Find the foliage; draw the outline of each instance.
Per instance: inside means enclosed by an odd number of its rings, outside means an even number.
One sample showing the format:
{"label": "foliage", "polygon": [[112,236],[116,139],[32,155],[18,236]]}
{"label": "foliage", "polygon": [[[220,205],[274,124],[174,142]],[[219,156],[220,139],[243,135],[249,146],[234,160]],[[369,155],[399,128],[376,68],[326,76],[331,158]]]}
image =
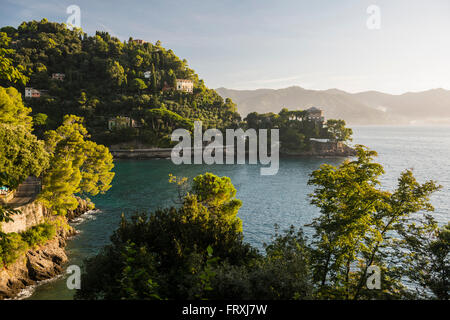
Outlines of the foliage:
{"label": "foliage", "polygon": [[345,142],[346,141],[351,140],[351,136],[353,132],[351,128],[345,128],[346,124],[345,120],[339,120],[329,119],[331,120],[327,120],[326,124],[328,136],[327,137],[333,141],[341,142]]}
{"label": "foliage", "polygon": [[21,234],[22,240],[26,242],[29,247],[33,247],[44,244],[48,240],[53,238],[56,234],[56,226],[52,223],[42,223],[29,229]]}
{"label": "foliage", "polygon": [[239,266],[227,264],[223,264],[214,270],[216,274],[213,280],[212,286],[213,290],[208,293],[208,298],[213,299],[254,300],[269,300],[312,299],[313,289],[309,264],[309,254],[305,239],[301,231],[296,232],[292,226],[284,235],[277,234],[272,242],[266,246],[266,256],[262,256],[250,264]]}
{"label": "foliage", "polygon": [[[93,142],[113,144],[125,139],[160,146],[168,147],[167,133],[179,127],[180,123],[188,124],[196,120],[201,120],[205,129],[211,127],[224,128],[236,126],[240,119],[235,106],[231,100],[224,101],[214,90],[208,89],[184,60],[177,57],[172,50],[165,49],[159,42],[155,43],[136,44],[131,37],[125,43],[105,32],[98,32],[90,37],[79,29],[71,31],[63,24],[55,23],[44,20],[24,22],[18,28],[6,27],[1,29],[12,41],[3,41],[7,54],[29,79],[28,86],[41,90],[48,90],[39,98],[27,99],[26,104],[33,109],[33,114],[42,113],[48,115],[48,124],[59,124],[66,113],[84,117],[86,126],[92,136]],[[128,116],[143,125],[133,130],[120,133],[107,130],[107,120],[118,116]],[[191,79],[195,85],[193,94],[172,90],[162,90],[175,87],[176,79]],[[155,114],[148,114],[151,109],[165,109],[182,118],[181,122],[163,113],[160,118]],[[65,73],[64,81],[52,80],[52,73]],[[25,88],[17,82],[14,86],[21,91]],[[146,71],[152,72],[150,78],[143,77]],[[160,133],[156,126],[164,128],[164,134]],[[8,83],[0,81],[0,85]]]}
{"label": "foliage", "polygon": [[38,113],[33,116],[33,124],[36,126],[43,126],[47,125],[48,117],[47,115],[42,113]]}
{"label": "foliage", "polygon": [[5,32],[0,32],[0,81],[1,81],[8,85],[15,83],[25,84],[28,78],[22,74],[23,66],[20,65],[16,67],[14,66],[13,59],[10,57],[14,56],[15,52],[13,49],[8,48],[11,40]]}
{"label": "foliage", "polygon": [[114,176],[112,171],[113,165],[113,159],[107,148],[88,140],[89,136],[86,129],[82,124],[83,119],[74,115],[69,115],[64,118],[63,124],[56,130],[47,132],[47,147],[50,151],[52,155],[49,168],[45,173],[43,181],[43,190],[40,196],[40,200],[49,208],[53,209],[56,214],[64,214],[68,210],[72,210],[77,207],[78,203],[74,195],[78,193],[82,195],[93,195],[106,192],[111,186],[110,184]]}
{"label": "foliage", "polygon": [[[84,287],[76,293],[78,299],[133,299],[137,298],[162,299],[396,299],[419,297],[448,298],[448,226],[439,230],[430,216],[418,212],[433,211],[428,197],[440,187],[431,180],[420,185],[408,169],[400,176],[397,189],[390,191],[381,190],[378,178],[383,172],[382,166],[372,161],[377,153],[357,145],[358,159],[344,161],[338,168],[326,164],[312,173],[310,183],[316,187],[310,201],[321,209],[321,213],[309,226],[314,228],[313,242],[308,242],[300,228],[297,233],[293,227],[281,236],[277,231],[274,241],[265,246],[266,254],[262,255],[243,241],[240,220],[235,216],[241,204],[235,201],[235,188],[227,177],[220,178],[209,173],[197,176],[188,190],[186,178],[170,177],[169,181],[178,185],[180,208],[160,209],[149,215],[135,215],[129,222],[123,217],[121,225],[111,238],[112,242],[98,255],[88,260],[83,278]],[[367,288],[368,268],[371,264],[381,268],[381,290]],[[124,256],[131,250],[133,258],[128,261]],[[136,281],[141,273],[143,282]],[[139,259],[133,255],[140,251]]]}
{"label": "foliage", "polygon": [[229,177],[219,177],[211,173],[206,173],[202,175],[199,175],[193,179],[192,192],[186,196],[183,208],[189,211],[190,214],[194,213],[194,217],[205,212],[205,218],[210,219],[218,219],[223,220],[230,224],[230,225],[235,224],[238,226],[238,230],[242,231],[242,221],[237,216],[238,210],[242,205],[242,201],[238,199],[235,199],[236,191]]}
{"label": "foliage", "polygon": [[[21,212],[17,210],[16,210],[5,204],[1,203],[0,204],[0,224],[3,222],[7,223],[12,221],[14,220],[10,217],[13,215],[19,214]],[[2,234],[1,229],[0,227],[0,235]]]}
{"label": "foliage", "polygon": [[6,88],[0,87],[0,123],[14,125],[14,126],[19,125],[25,126],[27,129],[31,130],[32,124],[32,118],[28,115],[31,111],[31,109],[24,106],[22,100],[21,95],[16,89],[12,87]]}
{"label": "foliage", "polygon": [[[196,206],[183,206],[176,208],[157,210],[149,215],[136,215],[129,221],[123,219],[119,228],[111,238],[112,244],[108,246],[97,256],[87,261],[82,280],[84,285],[77,294],[77,298],[98,299],[114,299],[143,297],[143,289],[140,284],[128,281],[124,284],[122,274],[116,270],[130,270],[126,267],[132,265],[124,259],[124,254],[131,243],[134,250],[140,251],[139,260],[135,259],[132,269],[146,271],[145,279],[150,279],[156,295],[164,299],[190,299],[207,297],[206,293],[211,291],[211,286],[215,266],[218,261],[235,265],[245,265],[258,256],[257,252],[248,245],[244,243],[240,224],[237,219],[231,220],[225,218],[219,209],[200,204]],[[197,183],[202,192],[202,199],[206,199],[211,203],[223,204],[225,199],[230,199],[230,186],[226,183],[227,179],[208,177],[207,180],[216,182],[219,187],[226,190],[210,189],[213,194],[207,195],[207,187],[200,187],[205,180],[199,179]],[[192,190],[185,198],[195,199],[198,195]],[[213,197],[218,195],[222,198],[216,202]],[[96,275],[100,271],[103,275],[100,280]],[[123,292],[133,292],[133,295],[124,295]],[[214,208],[214,213],[208,211]]]}
{"label": "foliage", "polygon": [[277,114],[272,113],[260,114],[255,112],[249,113],[245,119],[248,128],[255,129],[279,129],[280,135],[280,151],[288,153],[294,151],[307,150],[310,146],[310,138],[326,138],[335,141],[349,141],[352,134],[352,130],[345,127],[345,121],[341,120],[328,120],[325,127],[322,122],[309,119],[307,110],[289,110],[284,108]]}
{"label": "foliage", "polygon": [[403,228],[399,226],[399,233],[403,236],[399,242],[399,247],[407,249],[398,252],[400,261],[402,261],[402,267],[404,271],[404,276],[407,277],[414,287],[413,291],[419,298],[432,299],[449,300],[450,284],[449,285],[450,271],[450,224],[445,225],[440,229],[431,216],[427,216],[426,223],[422,224],[411,224]]}
{"label": "foliage", "polygon": [[[397,258],[390,255],[397,240],[399,227],[410,224],[411,215],[421,211],[433,211],[428,197],[440,187],[432,180],[419,185],[409,169],[402,173],[398,181],[397,189],[392,192],[381,190],[378,178],[384,172],[382,166],[372,161],[376,153],[361,146],[356,146],[358,155],[356,160],[343,162],[338,168],[325,164],[312,173],[309,184],[316,186],[314,192],[311,196],[311,203],[321,208],[321,215],[313,220],[311,226],[315,231],[312,255],[312,267],[319,298],[356,299],[364,298],[401,297],[404,290],[401,280],[401,271],[395,262]],[[382,291],[365,289],[368,267],[376,264],[382,271]]]}
{"label": "foliage", "polygon": [[56,235],[56,226],[55,222],[45,222],[32,227],[26,231],[21,233],[7,233],[9,234],[0,233],[0,262],[3,266],[7,266],[11,264],[24,254],[27,250],[45,243]]}
{"label": "foliage", "polygon": [[23,126],[18,125],[0,124],[0,186],[7,186],[11,189],[14,189],[30,175],[38,176],[48,167],[49,155],[45,148],[43,141],[39,140],[33,135]]}

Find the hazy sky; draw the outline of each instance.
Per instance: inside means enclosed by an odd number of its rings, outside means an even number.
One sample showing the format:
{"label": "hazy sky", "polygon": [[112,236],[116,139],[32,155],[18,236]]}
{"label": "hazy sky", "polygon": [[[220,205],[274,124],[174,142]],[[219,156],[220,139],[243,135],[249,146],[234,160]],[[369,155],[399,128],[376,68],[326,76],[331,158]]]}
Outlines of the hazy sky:
{"label": "hazy sky", "polygon": [[[39,1],[15,0],[0,0],[0,26],[11,25],[17,27],[22,21],[39,20],[45,17],[52,21],[67,22],[66,8],[73,3],[81,8],[81,28],[91,36],[97,29],[107,31],[123,40],[127,40],[130,36],[153,42],[160,39],[164,47],[173,49],[179,57],[187,59],[191,67],[213,88],[222,86],[236,89],[279,88],[295,85],[310,89],[338,88],[352,92],[374,90],[397,93],[443,87],[450,90],[450,0],[444,0],[309,0],[224,0],[180,1],[124,0],[120,1],[48,0]],[[371,30],[367,26],[367,21],[371,15],[366,12],[371,4],[380,7],[380,29]]]}

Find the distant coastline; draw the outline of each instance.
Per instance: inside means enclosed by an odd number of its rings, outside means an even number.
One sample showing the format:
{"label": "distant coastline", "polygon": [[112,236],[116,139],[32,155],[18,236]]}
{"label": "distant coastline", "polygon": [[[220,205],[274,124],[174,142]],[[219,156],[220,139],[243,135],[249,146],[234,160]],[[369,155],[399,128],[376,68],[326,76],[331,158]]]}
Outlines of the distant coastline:
{"label": "distant coastline", "polygon": [[[341,142],[326,142],[310,141],[311,145],[310,149],[302,151],[288,151],[284,150],[280,151],[280,156],[283,157],[347,157],[356,155],[355,149]],[[115,159],[135,159],[139,160],[148,159],[170,159],[172,148],[130,148],[126,149],[112,148],[109,150]]]}

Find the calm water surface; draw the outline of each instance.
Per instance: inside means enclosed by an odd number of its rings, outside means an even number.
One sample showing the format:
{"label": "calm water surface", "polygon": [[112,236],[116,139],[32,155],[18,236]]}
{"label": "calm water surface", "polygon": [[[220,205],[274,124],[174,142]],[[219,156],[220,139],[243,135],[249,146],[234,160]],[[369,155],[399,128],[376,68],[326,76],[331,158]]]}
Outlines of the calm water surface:
{"label": "calm water surface", "polygon": [[[186,165],[176,166],[169,160],[130,160],[116,161],[114,170],[116,174],[112,187],[107,194],[98,196],[93,199],[100,212],[84,215],[76,227],[81,233],[68,243],[67,251],[71,264],[81,265],[84,258],[96,254],[100,248],[109,243],[109,237],[117,227],[122,213],[128,217],[137,211],[149,211],[159,207],[172,206],[175,195],[175,188],[168,183],[168,174],[191,177],[206,172],[211,172],[220,176],[229,176],[237,190],[237,197],[243,201],[243,205],[238,214],[243,221],[245,240],[258,248],[262,248],[263,243],[269,241],[274,233],[274,223],[286,228],[292,224],[300,226],[310,222],[320,212],[309,204],[308,195],[313,189],[307,185],[309,174],[323,163],[337,165],[344,159],[340,158],[302,158],[300,159],[281,159],[279,173],[274,176],[259,176],[259,165]],[[434,179],[445,187],[431,198],[436,208],[435,217],[442,223],[448,222],[450,209],[450,172],[449,168],[450,150],[450,127],[354,127],[354,143],[367,145],[379,153],[378,161],[385,167],[386,174],[382,178],[383,185],[389,189],[394,188],[399,175],[405,168],[413,168],[416,176],[419,180]],[[72,299],[74,293],[66,288],[65,276],[32,289],[30,299]]]}

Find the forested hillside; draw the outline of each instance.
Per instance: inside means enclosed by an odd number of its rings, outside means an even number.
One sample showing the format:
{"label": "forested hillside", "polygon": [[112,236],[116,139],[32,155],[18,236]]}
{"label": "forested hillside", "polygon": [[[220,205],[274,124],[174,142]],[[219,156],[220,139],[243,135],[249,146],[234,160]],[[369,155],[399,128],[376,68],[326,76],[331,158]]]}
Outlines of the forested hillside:
{"label": "forested hillside", "polygon": [[[131,38],[123,42],[105,32],[98,32],[93,36],[89,36],[80,29],[71,31],[63,24],[49,22],[44,18],[42,21],[23,22],[19,27],[2,27],[0,31],[5,33],[12,41],[2,41],[3,49],[12,49],[11,58],[24,75],[29,78],[26,87],[31,87],[39,91],[40,97],[36,97],[25,99],[25,105],[32,108],[36,134],[59,126],[65,114],[72,114],[84,117],[88,129],[94,140],[109,145],[117,143],[134,141],[155,146],[168,146],[170,142],[170,134],[174,128],[191,128],[193,120],[202,120],[204,128],[211,127],[223,128],[237,126],[240,120],[236,107],[230,99],[223,100],[215,91],[206,87],[204,83],[193,70],[188,67],[187,61],[179,59],[172,50],[165,49],[159,41],[155,43],[138,43]],[[118,116],[134,120],[132,125],[108,129],[108,121]],[[176,90],[176,79],[193,80],[193,93]],[[1,87],[14,86],[24,95],[25,83],[10,83],[4,78],[0,83]],[[64,74],[64,79],[52,79],[53,74]]]}

